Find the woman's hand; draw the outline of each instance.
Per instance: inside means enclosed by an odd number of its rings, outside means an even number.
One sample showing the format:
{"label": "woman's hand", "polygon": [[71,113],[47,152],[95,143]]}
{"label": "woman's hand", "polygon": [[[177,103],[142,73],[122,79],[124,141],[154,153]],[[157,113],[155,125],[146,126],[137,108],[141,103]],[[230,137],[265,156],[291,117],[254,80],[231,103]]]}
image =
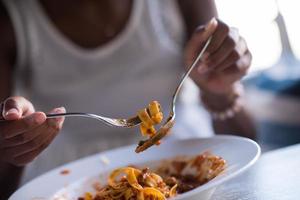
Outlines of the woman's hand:
{"label": "woman's hand", "polygon": [[[0,162],[4,162],[19,166],[23,166],[27,164],[37,157],[52,141],[61,129],[63,124],[64,118],[46,119],[45,113],[41,112],[35,112],[33,105],[29,101],[22,97],[9,97],[2,105],[2,115],[6,122],[0,122]],[[65,112],[65,108],[56,108],[51,111],[51,113],[60,113]]]}
{"label": "woman's hand", "polygon": [[196,68],[191,74],[191,77],[203,92],[209,93],[210,95],[223,96],[231,93],[233,89],[234,83],[238,82],[247,72],[251,62],[252,56],[248,49],[245,41],[239,34],[237,30],[228,26],[222,22],[214,18],[204,26],[199,27],[188,42],[185,51],[185,62],[186,66],[190,66],[197,56],[210,36],[212,36],[212,39],[203,57]]}

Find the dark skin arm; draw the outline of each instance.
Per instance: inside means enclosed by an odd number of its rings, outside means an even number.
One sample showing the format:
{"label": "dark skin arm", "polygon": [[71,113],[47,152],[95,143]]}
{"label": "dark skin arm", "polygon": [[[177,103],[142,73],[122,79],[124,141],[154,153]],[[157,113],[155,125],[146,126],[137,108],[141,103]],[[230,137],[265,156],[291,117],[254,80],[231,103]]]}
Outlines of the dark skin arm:
{"label": "dark skin arm", "polygon": [[[49,119],[46,120],[45,114],[41,112],[35,112],[32,104],[27,100],[22,97],[11,97],[13,85],[13,75],[16,58],[16,40],[12,23],[4,5],[0,2],[0,98],[0,102],[6,101],[2,114],[8,122],[0,122],[0,200],[5,200],[18,188],[22,174],[25,165],[29,163],[35,158],[51,143],[62,127],[63,122],[63,118]],[[126,1],[126,6],[120,6],[119,1],[75,1],[67,0],[63,1],[53,0],[44,0],[40,1],[49,13],[50,17],[62,32],[75,42],[84,47],[97,47],[108,41],[123,28],[124,22],[127,20],[131,5],[131,0]],[[113,33],[106,33],[102,26],[100,26],[105,23],[110,25],[109,31],[112,27]],[[49,113],[58,113],[65,112],[64,108],[56,108]],[[7,115],[7,111],[11,111],[14,108],[14,112]],[[93,16],[90,15],[91,8],[93,8]],[[120,18],[115,16],[116,13],[120,14]],[[82,25],[78,27],[78,23]]]}
{"label": "dark skin arm", "polygon": [[[1,82],[0,87],[0,97],[1,101],[2,101],[11,95],[12,87],[13,87],[12,80],[13,68],[16,55],[15,40],[14,35],[13,28],[8,15],[2,4],[0,2],[0,25],[1,29],[0,34],[1,35],[0,40],[0,78]],[[21,175],[22,177],[23,167],[19,167],[8,163],[0,161],[0,200],[6,200],[12,192],[14,192],[16,188],[20,181]]]}
{"label": "dark skin arm", "polygon": [[[3,110],[2,116],[7,122],[0,122],[0,200],[6,200],[17,188],[20,182],[25,165],[29,163],[49,145],[61,129],[63,122],[63,118],[50,119],[46,120],[45,113],[39,112],[35,112],[33,106],[29,101],[22,97],[11,97],[14,79],[13,78],[14,69],[16,58],[16,41],[14,36],[14,32],[11,21],[3,5],[0,5],[0,60],[0,78],[1,82],[0,87],[0,102],[4,102],[1,110]],[[64,108],[57,108],[49,112],[58,113],[65,112]]]}
{"label": "dark skin arm", "polygon": [[[207,59],[201,62],[206,63],[209,69],[201,73],[193,72],[191,76],[192,78],[201,90],[202,96],[210,102],[210,108],[216,111],[221,111],[229,107],[234,100],[232,98],[233,85],[241,79],[246,73],[250,65],[251,59],[251,55],[247,49],[246,45],[243,39],[233,30],[225,24],[220,21],[217,21],[217,26],[210,28],[213,36],[219,35],[212,38],[217,42],[211,42],[211,43],[208,49],[209,55]],[[205,27],[200,27],[198,26],[203,26],[213,17],[217,17],[217,12],[214,0],[178,0],[178,4],[184,19],[188,33],[188,40],[186,50],[188,64],[196,57],[191,55],[199,53],[199,47],[194,47],[196,43],[201,43],[201,38],[205,38]],[[255,127],[250,115],[243,107],[242,110],[233,117],[224,121],[217,120],[213,120],[213,126],[216,134],[234,134],[243,136],[254,139],[256,134]],[[227,54],[227,57],[221,58],[223,54],[225,56],[227,52],[232,52]],[[217,38],[223,38],[223,41],[217,41]],[[198,68],[204,67],[200,64]],[[220,87],[220,85],[224,85],[227,87]],[[203,39],[202,42],[207,41]],[[194,32],[198,28],[198,31]]]}

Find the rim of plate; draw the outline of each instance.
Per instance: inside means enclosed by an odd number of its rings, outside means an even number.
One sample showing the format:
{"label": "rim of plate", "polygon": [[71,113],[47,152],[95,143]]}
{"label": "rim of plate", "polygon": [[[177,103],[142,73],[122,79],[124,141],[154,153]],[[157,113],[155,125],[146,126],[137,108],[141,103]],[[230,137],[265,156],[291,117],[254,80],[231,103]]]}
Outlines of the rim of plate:
{"label": "rim of plate", "polygon": [[[228,140],[231,139],[238,140],[242,140],[252,144],[255,150],[256,150],[254,158],[249,158],[250,161],[243,166],[237,169],[229,174],[226,174],[226,176],[222,176],[218,179],[214,179],[192,190],[185,193],[181,194],[174,198],[174,200],[185,198],[192,196],[200,192],[208,190],[214,188],[244,172],[250,167],[257,161],[261,154],[261,149],[259,145],[254,141],[250,139],[243,137],[231,135],[217,135],[210,137],[198,138],[176,139],[178,140],[165,141],[165,143],[173,143],[192,140],[203,140],[224,139]],[[38,179],[43,179],[43,178],[60,170],[63,168],[67,168],[90,159],[95,155],[99,156],[110,153],[121,151],[126,149],[131,148],[136,145],[129,145],[105,151],[94,154],[57,167],[39,176],[28,182],[21,187],[17,190],[10,196],[9,200],[22,191],[23,188],[27,187],[32,184]],[[99,174],[107,172],[99,170]],[[136,164],[142,164],[141,162]],[[44,198],[50,198],[50,196]],[[77,179],[80,180],[80,177]]]}
{"label": "rim of plate", "polygon": [[202,185],[192,190],[182,194],[181,194],[173,199],[175,200],[187,197],[194,195],[197,193],[214,188],[231,179],[246,171],[249,168],[257,161],[261,154],[261,149],[259,145],[254,141],[248,138],[238,136],[228,135],[218,135],[213,137],[221,138],[225,138],[227,139],[232,138],[237,139],[241,139],[253,144],[256,148],[257,151],[255,156],[251,159],[251,161],[246,164],[242,167],[235,171],[223,177],[220,177],[220,179],[213,179]]}

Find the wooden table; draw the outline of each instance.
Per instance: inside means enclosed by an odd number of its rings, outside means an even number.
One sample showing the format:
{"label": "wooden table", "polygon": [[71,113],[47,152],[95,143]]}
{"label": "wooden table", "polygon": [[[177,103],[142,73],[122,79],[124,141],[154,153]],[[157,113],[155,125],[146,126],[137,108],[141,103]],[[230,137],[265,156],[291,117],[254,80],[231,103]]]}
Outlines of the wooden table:
{"label": "wooden table", "polygon": [[293,146],[271,151],[262,155],[258,162],[248,170],[248,171],[218,188],[210,200],[300,200],[300,145],[295,145]]}

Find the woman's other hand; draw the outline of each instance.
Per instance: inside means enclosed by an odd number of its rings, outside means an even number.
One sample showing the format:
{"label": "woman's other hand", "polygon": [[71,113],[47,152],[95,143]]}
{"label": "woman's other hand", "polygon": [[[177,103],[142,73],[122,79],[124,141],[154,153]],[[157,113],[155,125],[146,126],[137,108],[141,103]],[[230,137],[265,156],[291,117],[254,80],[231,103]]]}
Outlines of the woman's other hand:
{"label": "woman's other hand", "polygon": [[[35,112],[33,105],[29,101],[22,97],[11,97],[2,102],[2,116],[6,121],[0,123],[0,161],[9,163],[18,166],[24,166],[36,158],[52,141],[61,129],[63,124],[64,118],[46,119],[45,113],[41,112]],[[65,112],[65,108],[56,108],[49,112],[54,113],[60,113]]]}
{"label": "woman's other hand", "polygon": [[199,87],[201,91],[218,96],[226,95],[231,93],[233,88],[234,83],[238,81],[246,74],[251,63],[252,58],[245,41],[239,34],[236,28],[231,28],[227,25],[219,20],[214,18],[204,26],[198,27],[187,44],[185,51],[185,63],[187,67],[190,66],[197,56],[210,36],[212,36],[212,39],[206,51],[198,65],[192,73],[191,77]]}

